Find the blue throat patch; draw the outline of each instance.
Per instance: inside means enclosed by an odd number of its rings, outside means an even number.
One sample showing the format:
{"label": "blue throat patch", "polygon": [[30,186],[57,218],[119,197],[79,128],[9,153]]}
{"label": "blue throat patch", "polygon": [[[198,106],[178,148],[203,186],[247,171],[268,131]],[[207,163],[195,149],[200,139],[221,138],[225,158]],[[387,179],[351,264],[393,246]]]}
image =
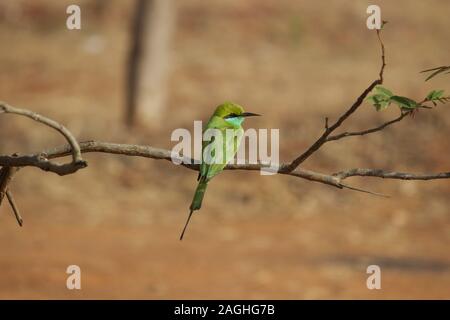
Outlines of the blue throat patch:
{"label": "blue throat patch", "polygon": [[244,117],[240,117],[240,116],[238,117],[229,118],[223,119],[227,122],[231,124],[236,127],[242,126],[241,125],[243,122],[244,121]]}

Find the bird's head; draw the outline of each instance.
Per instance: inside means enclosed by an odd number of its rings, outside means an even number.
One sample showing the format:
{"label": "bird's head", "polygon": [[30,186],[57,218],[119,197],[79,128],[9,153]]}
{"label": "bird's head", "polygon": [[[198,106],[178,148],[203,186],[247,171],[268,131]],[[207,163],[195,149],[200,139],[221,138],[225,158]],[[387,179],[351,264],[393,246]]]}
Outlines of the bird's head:
{"label": "bird's head", "polygon": [[225,102],[217,107],[213,115],[223,119],[229,123],[235,125],[241,125],[245,118],[245,117],[256,116],[261,116],[255,113],[245,112],[243,107],[237,104],[229,102]]}

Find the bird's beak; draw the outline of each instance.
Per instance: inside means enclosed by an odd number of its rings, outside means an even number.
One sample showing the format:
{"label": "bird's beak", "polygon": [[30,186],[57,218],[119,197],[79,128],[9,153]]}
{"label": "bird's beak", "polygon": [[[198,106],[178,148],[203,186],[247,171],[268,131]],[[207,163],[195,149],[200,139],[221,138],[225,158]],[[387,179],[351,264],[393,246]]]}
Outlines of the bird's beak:
{"label": "bird's beak", "polygon": [[242,117],[246,117],[257,116],[262,116],[259,114],[249,112],[245,112],[241,114]]}

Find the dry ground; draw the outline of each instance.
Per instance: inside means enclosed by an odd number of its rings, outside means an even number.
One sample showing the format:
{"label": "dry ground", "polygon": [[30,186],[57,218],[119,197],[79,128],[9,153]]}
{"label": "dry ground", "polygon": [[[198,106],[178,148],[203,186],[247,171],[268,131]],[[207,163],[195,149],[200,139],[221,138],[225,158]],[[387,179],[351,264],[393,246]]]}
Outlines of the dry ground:
{"label": "dry ground", "polygon": [[[288,177],[263,177],[254,172],[225,172],[211,182],[202,211],[194,218],[184,242],[177,241],[195,186],[196,173],[165,162],[88,154],[89,167],[72,176],[60,177],[29,168],[21,171],[12,186],[26,223],[23,228],[18,228],[6,204],[0,208],[0,298],[368,298],[450,298],[450,181],[406,182],[352,179],[354,185],[393,195],[389,200],[349,191],[343,191]],[[104,10],[95,11],[94,1],[82,1],[83,31],[65,30],[65,8],[71,1],[38,0],[0,3],[0,99],[14,105],[26,107],[61,121],[80,138],[146,144],[170,149],[170,132],[177,127],[192,128],[192,119],[206,119],[213,107],[222,101],[231,99],[264,116],[247,122],[246,126],[281,129],[281,159],[292,159],[321,133],[325,115],[333,119],[376,77],[379,66],[379,50],[374,33],[365,28],[367,1],[280,1],[258,0],[209,1],[191,0],[177,1],[177,31],[173,45],[169,103],[160,129],[143,124],[128,134],[122,126],[124,75],[132,1],[108,1]],[[351,167],[373,167],[420,172],[450,170],[450,110],[448,105],[407,120],[384,132],[364,138],[354,138],[328,145],[303,166],[328,173]],[[384,33],[388,61],[385,84],[400,94],[420,98],[432,88],[450,89],[448,75],[426,83],[419,70],[449,62],[450,1],[381,1],[383,18],[390,21]],[[63,143],[61,137],[29,121],[5,115],[0,117],[0,153],[28,152]],[[345,129],[359,129],[378,124],[397,115],[395,108],[379,114],[366,104]],[[65,289],[65,268],[72,263],[82,268],[82,290],[76,292]],[[366,289],[366,266],[376,264],[382,268],[382,291]],[[21,13],[14,10],[21,2],[26,9]]]}

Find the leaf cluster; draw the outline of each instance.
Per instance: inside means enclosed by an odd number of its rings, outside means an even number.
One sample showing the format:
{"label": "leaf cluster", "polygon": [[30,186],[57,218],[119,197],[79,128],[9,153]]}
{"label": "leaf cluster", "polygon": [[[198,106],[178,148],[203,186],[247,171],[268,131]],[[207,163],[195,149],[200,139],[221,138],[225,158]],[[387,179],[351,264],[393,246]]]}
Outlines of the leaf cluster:
{"label": "leaf cluster", "polygon": [[374,106],[377,111],[381,111],[385,109],[392,104],[396,105],[403,111],[412,111],[419,108],[430,108],[424,105],[425,103],[430,102],[435,106],[436,106],[438,102],[443,104],[450,101],[450,96],[444,96],[444,90],[434,90],[429,93],[421,102],[418,102],[413,99],[404,96],[396,95],[390,90],[382,86],[377,86],[374,90],[374,94],[366,98],[366,102],[367,101]]}
{"label": "leaf cluster", "polygon": [[437,102],[444,104],[449,101],[450,101],[450,96],[444,96],[444,90],[432,90],[427,96],[425,100],[425,102],[432,102],[435,107],[437,104]]}

